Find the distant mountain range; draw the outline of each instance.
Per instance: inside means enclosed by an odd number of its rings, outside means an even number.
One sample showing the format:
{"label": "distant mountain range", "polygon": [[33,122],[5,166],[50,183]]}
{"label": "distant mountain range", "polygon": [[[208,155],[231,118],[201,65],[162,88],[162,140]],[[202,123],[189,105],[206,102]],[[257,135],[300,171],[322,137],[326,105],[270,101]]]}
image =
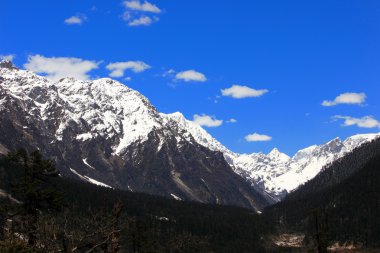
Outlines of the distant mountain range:
{"label": "distant mountain range", "polygon": [[313,146],[299,151],[292,158],[275,149],[268,153],[238,154],[229,150],[198,125],[188,120],[180,113],[167,114],[159,113],[143,95],[114,80],[106,78],[90,81],[81,81],[70,78],[64,78],[55,83],[32,72],[18,69],[10,61],[2,61],[0,65],[0,153],[23,147],[27,149],[40,149],[45,156],[54,160],[63,176],[73,177],[106,187],[160,195],[181,200],[189,200],[210,203],[242,206],[259,210],[269,204],[279,201],[287,194],[317,175],[324,166],[340,158],[355,148],[380,136],[380,134],[356,135],[343,141],[336,139],[319,146]]}
{"label": "distant mountain range", "polygon": [[288,194],[314,177],[326,166],[362,145],[380,137],[380,133],[376,134],[361,134],[352,136],[343,141],[338,138],[336,138],[322,145],[314,145],[298,151],[292,158],[275,148],[268,154],[259,153],[245,154],[240,154],[232,152],[209,134],[201,127],[191,121],[185,119],[180,112],[166,115],[162,114],[163,118],[168,118],[175,122],[174,124],[182,129],[181,131],[191,142],[193,137],[197,143],[206,147],[214,151],[219,151],[223,153],[226,160],[234,170],[238,174],[250,182],[252,186],[266,196],[270,196],[274,202],[279,201]]}

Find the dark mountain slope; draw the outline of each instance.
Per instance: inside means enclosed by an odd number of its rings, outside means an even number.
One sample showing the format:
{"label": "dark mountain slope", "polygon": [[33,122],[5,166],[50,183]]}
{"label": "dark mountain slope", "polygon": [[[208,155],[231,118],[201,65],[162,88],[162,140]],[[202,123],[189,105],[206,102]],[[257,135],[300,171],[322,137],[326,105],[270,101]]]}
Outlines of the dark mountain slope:
{"label": "dark mountain slope", "polygon": [[364,144],[357,148],[353,151],[329,165],[324,167],[324,169],[314,178],[306,183],[296,191],[289,195],[287,199],[299,199],[312,193],[316,193],[331,186],[336,185],[343,181],[349,177],[358,170],[359,170],[369,161],[373,158],[380,155],[380,138],[375,140]]}

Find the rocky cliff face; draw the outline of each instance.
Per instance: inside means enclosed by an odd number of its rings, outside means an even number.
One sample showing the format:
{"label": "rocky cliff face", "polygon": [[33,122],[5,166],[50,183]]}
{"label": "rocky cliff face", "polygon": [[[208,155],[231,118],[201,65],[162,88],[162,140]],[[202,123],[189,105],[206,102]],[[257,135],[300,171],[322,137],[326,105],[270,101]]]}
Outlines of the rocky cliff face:
{"label": "rocky cliff face", "polygon": [[81,81],[70,78],[65,78],[53,83],[46,79],[31,72],[17,69],[9,62],[1,62],[0,67],[0,149],[4,152],[24,147],[30,150],[39,149],[45,156],[55,160],[62,175],[76,178],[100,185],[133,191],[144,192],[178,199],[220,204],[235,205],[251,208],[258,210],[269,203],[267,199],[252,188],[248,182],[233,171],[221,152],[209,148],[198,143],[192,135],[182,129],[176,121],[156,110],[144,96],[120,83],[107,78],[91,81]]}

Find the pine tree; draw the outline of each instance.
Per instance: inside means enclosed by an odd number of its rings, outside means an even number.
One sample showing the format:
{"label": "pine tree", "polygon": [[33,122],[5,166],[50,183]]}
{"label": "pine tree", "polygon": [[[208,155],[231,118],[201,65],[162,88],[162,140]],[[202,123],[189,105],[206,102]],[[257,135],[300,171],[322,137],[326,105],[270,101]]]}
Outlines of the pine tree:
{"label": "pine tree", "polygon": [[52,161],[43,159],[39,151],[34,151],[29,154],[24,150],[22,149],[14,153],[10,153],[7,158],[13,162],[22,166],[24,170],[23,179],[16,185],[15,190],[16,195],[21,204],[22,205],[17,206],[12,216],[17,222],[23,233],[25,233],[27,240],[29,246],[34,247],[37,242],[37,225],[39,217],[42,211],[56,211],[60,209],[62,205],[62,196],[56,191],[49,186],[49,180],[59,175]]}

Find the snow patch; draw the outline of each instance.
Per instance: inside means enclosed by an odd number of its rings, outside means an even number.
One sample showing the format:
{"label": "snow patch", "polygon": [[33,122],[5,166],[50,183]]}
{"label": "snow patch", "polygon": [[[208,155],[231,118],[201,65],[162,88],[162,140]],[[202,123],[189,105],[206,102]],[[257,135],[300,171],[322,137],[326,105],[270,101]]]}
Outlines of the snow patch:
{"label": "snow patch", "polygon": [[83,163],[94,170],[97,170],[87,162],[87,159],[89,158],[86,158],[81,161],[85,162]]}
{"label": "snow patch", "polygon": [[80,134],[76,136],[76,139],[81,141],[83,142],[89,140],[93,138],[93,134],[91,133],[82,133],[84,134]]}
{"label": "snow patch", "polygon": [[156,219],[162,221],[170,221],[170,219],[166,217],[160,217],[156,216]]}
{"label": "snow patch", "polygon": [[174,194],[173,193],[169,194],[176,200],[178,201],[182,201],[182,199]]}
{"label": "snow patch", "polygon": [[100,187],[112,188],[112,187],[108,185],[91,178],[87,176],[84,176],[80,174],[75,170],[71,168],[70,167],[70,171],[76,175],[83,180],[95,185],[102,186]]}
{"label": "snow patch", "polygon": [[87,176],[83,176],[87,179],[87,181],[91,183],[99,186],[108,188],[112,188],[112,187],[99,181],[98,181]]}
{"label": "snow patch", "polygon": [[87,179],[83,176],[80,174],[75,170],[71,168],[70,167],[70,171],[76,175],[83,180],[87,181]]}

